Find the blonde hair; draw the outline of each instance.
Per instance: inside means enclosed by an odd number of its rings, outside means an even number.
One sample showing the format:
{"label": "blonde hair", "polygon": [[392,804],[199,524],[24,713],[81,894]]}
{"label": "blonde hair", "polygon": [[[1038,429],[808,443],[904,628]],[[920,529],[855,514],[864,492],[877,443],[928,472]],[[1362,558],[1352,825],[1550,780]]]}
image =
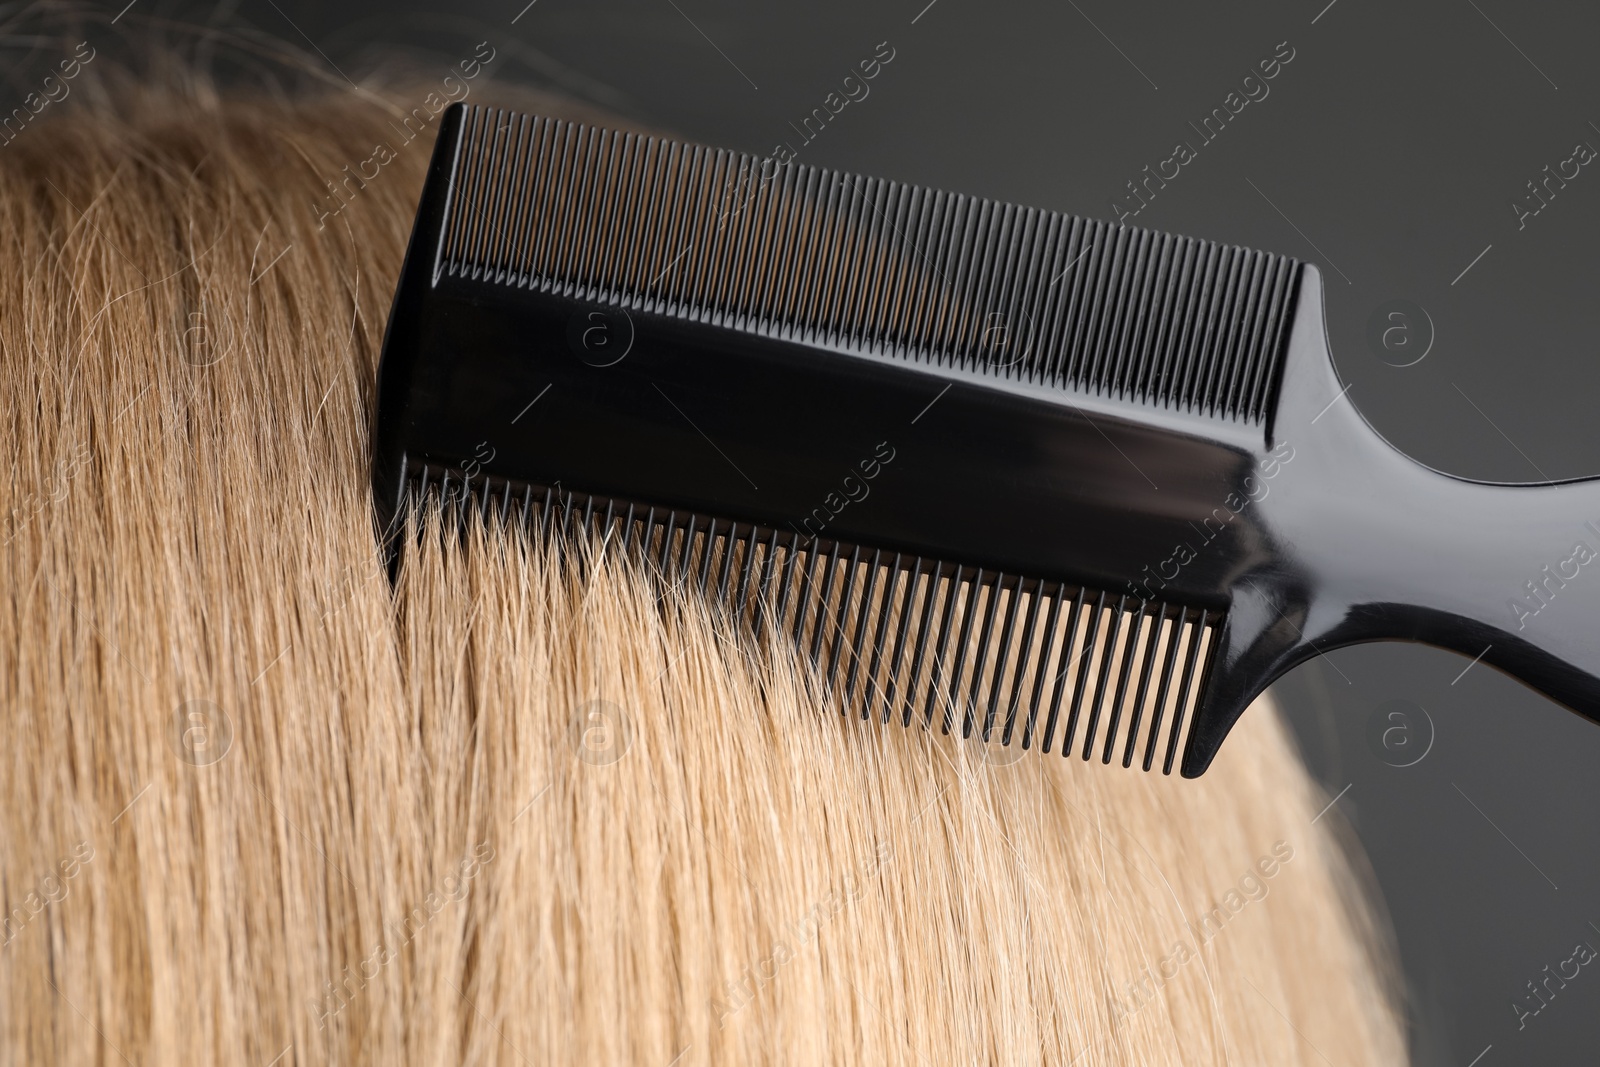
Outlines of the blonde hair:
{"label": "blonde hair", "polygon": [[547,548],[521,531],[472,519],[457,537],[430,511],[393,590],[378,555],[369,496],[367,439],[377,352],[429,141],[404,147],[333,216],[318,210],[335,175],[394,135],[383,102],[350,94],[278,102],[166,90],[119,94],[28,128],[0,151],[0,374],[10,395],[0,439],[12,462],[0,558],[0,700],[10,719],[0,789],[4,809],[0,1040],[8,1061],[68,1063],[988,1062],[1249,1064],[1400,1063],[1405,1055],[1386,958],[1329,815],[1269,704],[1250,711],[1204,779],[1188,781],[979,746],[925,731],[861,724],[828,711],[795,656],[756,647],[689,596],[664,592],[623,555],[581,542]]}

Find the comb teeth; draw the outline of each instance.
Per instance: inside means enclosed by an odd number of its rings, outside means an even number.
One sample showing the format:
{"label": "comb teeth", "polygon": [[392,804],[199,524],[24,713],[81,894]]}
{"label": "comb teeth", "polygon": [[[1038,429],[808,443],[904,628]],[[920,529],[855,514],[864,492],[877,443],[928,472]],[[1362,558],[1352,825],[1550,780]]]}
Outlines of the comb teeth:
{"label": "comb teeth", "polygon": [[445,215],[435,271],[851,351],[975,370],[1006,378],[1157,405],[1240,423],[1261,424],[1273,403],[1300,264],[1282,256],[804,166],[502,111],[469,106],[465,111],[452,198]]}
{"label": "comb teeth", "polygon": [[962,736],[1111,762],[1170,772],[1185,744],[1213,654],[1222,614],[894,552],[612,498],[486,478],[468,479],[460,470],[425,464],[412,469],[407,494],[414,502],[431,496],[460,511],[469,508],[522,524],[546,537],[591,537],[646,563],[663,585],[662,597],[676,588],[707,594],[737,625],[788,640],[807,654],[845,714],[960,732]]}

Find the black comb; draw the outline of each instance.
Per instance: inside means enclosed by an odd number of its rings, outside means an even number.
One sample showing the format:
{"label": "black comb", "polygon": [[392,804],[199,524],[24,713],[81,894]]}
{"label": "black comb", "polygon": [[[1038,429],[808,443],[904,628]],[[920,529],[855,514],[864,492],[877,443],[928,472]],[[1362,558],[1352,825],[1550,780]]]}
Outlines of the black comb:
{"label": "black comb", "polygon": [[1319,271],[1281,256],[583,125],[457,104],[444,117],[384,342],[375,443],[373,494],[390,545],[407,506],[430,495],[551,531],[599,536],[652,563],[662,580],[711,595],[744,626],[769,628],[813,661],[847,712],[1089,758],[1202,774],[1243,707],[1287,669],[1330,648],[1373,639],[1419,639],[1480,657],[1593,719],[1599,715],[1600,562],[1599,496],[1591,485],[1495,486],[1458,480],[1419,466],[1383,442],[1344,397],[1326,345]]}

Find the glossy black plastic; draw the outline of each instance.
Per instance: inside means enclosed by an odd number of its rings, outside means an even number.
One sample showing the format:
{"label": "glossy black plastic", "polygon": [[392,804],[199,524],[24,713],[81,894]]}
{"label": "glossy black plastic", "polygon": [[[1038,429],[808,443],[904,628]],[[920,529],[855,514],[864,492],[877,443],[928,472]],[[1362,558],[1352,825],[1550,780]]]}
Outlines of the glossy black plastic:
{"label": "glossy black plastic", "polygon": [[1500,669],[1600,722],[1600,486],[1592,482],[1517,487],[1466,482],[1420,466],[1382,441],[1349,401],[1329,359],[1319,272],[1299,270],[1275,399],[1262,422],[1218,419],[966,369],[866,355],[821,341],[805,343],[453,275],[438,266],[460,112],[445,123],[390,319],[380,372],[374,464],[374,499],[386,530],[421,466],[611,496],[795,530],[863,459],[885,442],[896,454],[866,496],[837,513],[828,535],[878,547],[1220,612],[1220,648],[1206,677],[1181,771],[1203,773],[1237,716],[1274,678],[1318,653],[1360,641],[1403,638],[1441,645]]}

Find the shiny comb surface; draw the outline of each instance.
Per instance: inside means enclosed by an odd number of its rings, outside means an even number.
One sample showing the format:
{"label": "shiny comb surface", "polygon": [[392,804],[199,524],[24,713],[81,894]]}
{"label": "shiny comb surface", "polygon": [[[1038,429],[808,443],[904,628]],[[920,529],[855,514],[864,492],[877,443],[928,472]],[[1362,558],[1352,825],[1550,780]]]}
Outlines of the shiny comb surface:
{"label": "shiny comb surface", "polygon": [[[1425,470],[1389,448],[1342,398],[1324,339],[1319,272],[1285,257],[702,147],[460,105],[443,122],[385,341],[375,437],[374,498],[387,537],[409,504],[431,498],[515,518],[532,530],[596,538],[646,560],[664,584],[706,597],[734,619],[809,658],[846,712],[1103,762],[1199,775],[1246,704],[1293,664],[1343,644],[1392,636],[1424,640],[1479,655],[1595,718],[1597,652],[1569,628],[1505,610],[1504,599],[1538,576],[1542,541],[1561,549],[1600,502],[1588,484],[1589,513],[1564,487],[1477,486]],[[1600,622],[1600,588],[1578,607]]]}

